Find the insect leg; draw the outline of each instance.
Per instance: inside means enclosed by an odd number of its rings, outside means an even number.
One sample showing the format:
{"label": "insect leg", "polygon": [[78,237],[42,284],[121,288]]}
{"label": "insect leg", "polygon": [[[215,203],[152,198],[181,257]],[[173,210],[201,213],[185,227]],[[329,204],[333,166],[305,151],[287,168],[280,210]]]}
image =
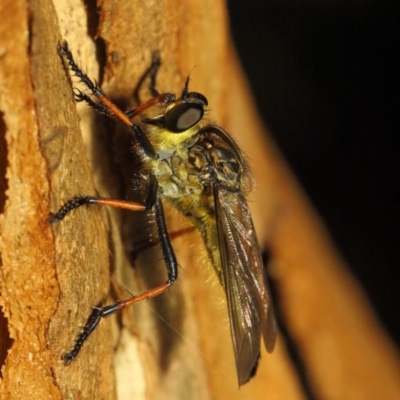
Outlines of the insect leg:
{"label": "insect leg", "polygon": [[106,97],[97,84],[90,79],[81,69],[76,63],[66,41],[63,41],[62,43],[57,46],[58,54],[66,59],[71,70],[99,101],[98,103],[92,100],[89,96],[78,89],[74,90],[75,101],[84,101],[97,111],[110,117],[118,119],[131,128],[135,138],[143,149],[146,155],[147,156],[154,159],[156,155],[153,147],[144,133],[138,125],[132,123],[129,118],[138,114],[147,108],[157,103],[168,101],[172,95],[167,93],[151,99],[150,101],[139,107],[141,108],[132,110],[133,114],[130,117],[129,112],[125,113]]}
{"label": "insect leg", "polygon": [[159,93],[156,88],[156,80],[159,69],[161,65],[161,60],[159,52],[155,51],[152,55],[152,61],[150,67],[146,71],[141,77],[137,84],[133,93],[134,100],[135,100],[137,105],[141,103],[139,92],[142,87],[144,82],[147,77],[150,77],[149,90],[153,98],[154,97],[158,97]]}
{"label": "insect leg", "polygon": [[[161,65],[161,61],[160,56],[158,52],[154,52],[152,58],[152,64],[142,77],[139,82],[135,89],[134,94],[135,99],[139,105],[133,109],[125,112],[126,115],[131,119],[156,104],[162,104],[167,105],[175,101],[176,99],[175,95],[171,93],[159,93],[156,88],[156,80],[159,69]],[[150,77],[149,90],[152,96],[152,98],[145,102],[141,104],[139,96],[139,91],[144,81],[148,76]]]}
{"label": "insect leg", "polygon": [[[57,48],[58,54],[66,59],[70,69],[90,91],[100,102],[104,107],[104,108],[100,105],[94,107],[97,109],[107,109],[108,113],[107,114],[115,117],[120,120],[128,126],[132,126],[131,122],[124,112],[122,111],[104,95],[97,83],[92,81],[82,69],[76,63],[66,41],[63,41]],[[89,96],[82,94],[78,91],[75,95],[78,101],[87,101],[92,107],[94,102],[90,100]]]}
{"label": "insect leg", "polygon": [[178,275],[177,262],[167,230],[163,208],[161,201],[158,197],[155,204],[155,217],[162,251],[165,261],[167,269],[168,277],[166,282],[156,287],[143,292],[137,296],[133,296],[123,301],[119,301],[114,304],[99,308],[94,308],[88,320],[81,333],[78,337],[73,348],[70,352],[63,355],[64,365],[69,365],[78,354],[84,343],[97,326],[101,319],[110,315],[118,311],[145,300],[155,297],[164,292],[176,281]]}
{"label": "insect leg", "polygon": [[131,119],[138,115],[139,115],[147,109],[157,104],[167,105],[175,101],[176,99],[175,95],[171,93],[164,93],[160,94],[155,97],[153,97],[146,102],[142,104],[139,105],[133,109],[125,112],[125,116]]}
{"label": "insect leg", "polygon": [[143,211],[151,209],[155,205],[157,197],[158,183],[156,177],[152,174],[148,174],[147,178],[148,188],[148,194],[143,204],[134,202],[115,199],[110,199],[106,198],[89,196],[75,197],[66,202],[57,212],[49,216],[47,220],[48,223],[53,223],[57,221],[61,221],[69,212],[83,205],[95,205],[112,206],[110,207],[125,209],[131,211]]}
{"label": "insect leg", "polygon": [[153,97],[155,97],[159,95],[159,93],[156,88],[156,80],[159,69],[161,65],[161,58],[159,52],[153,52],[152,57],[152,65],[151,63],[149,74],[150,72],[150,80],[149,89]]}
{"label": "insect leg", "polygon": [[75,197],[66,202],[57,212],[49,216],[46,222],[53,223],[57,221],[61,221],[69,212],[81,206],[86,205],[101,205],[124,209],[132,211],[143,211],[149,209],[153,205],[145,205],[138,203],[131,202],[122,200],[109,199],[105,198],[88,196],[82,197]]}
{"label": "insect leg", "polygon": [[98,112],[109,117],[114,119],[116,118],[112,111],[108,108],[102,103],[100,102],[96,102],[90,98],[91,97],[84,93],[80,90],[76,88],[74,88],[74,96],[75,102],[80,102],[84,101],[85,102],[92,108]]}

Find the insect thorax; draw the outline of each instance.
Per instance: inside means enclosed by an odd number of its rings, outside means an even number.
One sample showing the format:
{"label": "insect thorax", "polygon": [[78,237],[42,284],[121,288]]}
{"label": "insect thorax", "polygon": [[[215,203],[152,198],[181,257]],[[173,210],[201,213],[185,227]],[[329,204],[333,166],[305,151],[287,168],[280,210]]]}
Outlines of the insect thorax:
{"label": "insect thorax", "polygon": [[[241,177],[244,171],[244,167],[233,149],[223,139],[211,132],[202,132],[191,137],[168,153],[159,152],[160,158],[154,162],[153,169],[158,180],[161,196],[171,201],[185,216],[188,211],[181,208],[196,208],[204,202],[211,203],[209,208],[214,209],[212,187],[216,184],[222,185],[232,191],[241,191]],[[186,205],[181,204],[182,200]]]}

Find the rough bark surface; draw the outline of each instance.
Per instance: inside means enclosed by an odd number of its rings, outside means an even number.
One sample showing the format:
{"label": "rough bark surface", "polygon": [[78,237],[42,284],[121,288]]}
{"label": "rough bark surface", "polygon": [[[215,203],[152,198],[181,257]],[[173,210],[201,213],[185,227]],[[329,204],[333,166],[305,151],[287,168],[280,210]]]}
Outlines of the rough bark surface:
{"label": "rough bark surface", "polygon": [[[333,249],[329,237],[261,125],[229,37],[225,2],[212,0],[179,2],[102,0],[95,6],[93,2],[36,0],[3,0],[0,4],[0,262],[1,306],[4,317],[0,318],[1,399],[209,399],[302,399],[310,397],[301,382],[308,381],[310,391],[319,399],[398,399],[400,392],[400,366],[398,352],[380,326],[363,293]],[[48,226],[45,221],[50,212],[75,195],[122,195],[125,180],[110,150],[110,143],[122,129],[81,106],[74,104],[70,79],[56,51],[56,43],[66,38],[76,58],[90,76],[98,80],[108,95],[123,107],[132,105],[132,91],[150,63],[152,51],[160,51],[163,61],[158,84],[160,90],[178,92],[191,70],[191,89],[207,95],[212,120],[231,132],[248,157],[258,186],[249,200],[261,244],[271,253],[269,268],[277,294],[279,310],[301,358],[305,373],[299,375],[281,336],[272,356],[263,352],[256,378],[238,390],[224,295],[208,262],[200,239],[196,232],[182,235],[173,241],[181,267],[179,281],[160,299],[102,322],[87,342],[76,360],[65,368],[60,355],[69,350],[93,306],[129,295],[109,278],[113,275],[135,292],[165,280],[164,268],[141,261],[147,267],[133,271],[128,264],[120,228],[126,228],[126,216],[91,207],[79,209],[59,224]],[[175,211],[168,210],[168,225],[173,232],[185,224]]]}

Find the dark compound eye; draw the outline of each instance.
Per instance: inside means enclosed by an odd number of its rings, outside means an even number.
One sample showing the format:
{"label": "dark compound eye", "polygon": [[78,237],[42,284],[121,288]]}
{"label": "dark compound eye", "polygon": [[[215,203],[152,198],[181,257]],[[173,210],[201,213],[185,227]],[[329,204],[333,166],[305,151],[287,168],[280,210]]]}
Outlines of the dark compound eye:
{"label": "dark compound eye", "polygon": [[201,120],[204,114],[204,108],[202,104],[187,102],[182,102],[177,104],[169,110],[165,116],[165,126],[168,131],[175,133],[180,133],[185,131],[189,129],[196,124]]}

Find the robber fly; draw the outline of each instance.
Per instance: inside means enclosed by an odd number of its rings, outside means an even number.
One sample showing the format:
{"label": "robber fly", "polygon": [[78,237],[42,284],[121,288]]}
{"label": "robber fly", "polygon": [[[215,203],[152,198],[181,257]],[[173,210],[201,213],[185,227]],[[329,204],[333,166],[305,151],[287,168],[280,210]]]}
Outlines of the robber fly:
{"label": "robber fly", "polygon": [[65,60],[73,74],[78,78],[85,88],[85,92],[74,87],[75,100],[86,102],[97,111],[124,123],[132,132],[134,150],[142,165],[141,170],[147,189],[147,194],[143,204],[92,196],[76,197],[68,201],[47,220],[51,223],[61,220],[72,210],[84,205],[104,205],[134,211],[154,210],[159,239],[168,274],[166,282],[135,296],[101,308],[94,308],[83,330],[78,337],[71,351],[62,357],[67,366],[78,354],[83,344],[102,318],[137,303],[165,292],[177,279],[177,261],[168,233],[164,216],[162,201],[168,200],[201,232],[208,254],[226,294],[239,385],[246,383],[254,374],[259,359],[261,335],[269,353],[273,350],[276,336],[276,325],[259,245],[244,193],[250,189],[252,182],[248,166],[237,144],[222,128],[207,122],[204,117],[208,103],[205,95],[188,91],[189,76],[179,97],[171,93],[159,93],[156,89],[156,75],[161,64],[159,58],[155,57],[149,71],[151,99],[126,112],[122,111],[106,97],[97,84],[92,81],[75,62],[66,42],[58,45],[58,54]]}

